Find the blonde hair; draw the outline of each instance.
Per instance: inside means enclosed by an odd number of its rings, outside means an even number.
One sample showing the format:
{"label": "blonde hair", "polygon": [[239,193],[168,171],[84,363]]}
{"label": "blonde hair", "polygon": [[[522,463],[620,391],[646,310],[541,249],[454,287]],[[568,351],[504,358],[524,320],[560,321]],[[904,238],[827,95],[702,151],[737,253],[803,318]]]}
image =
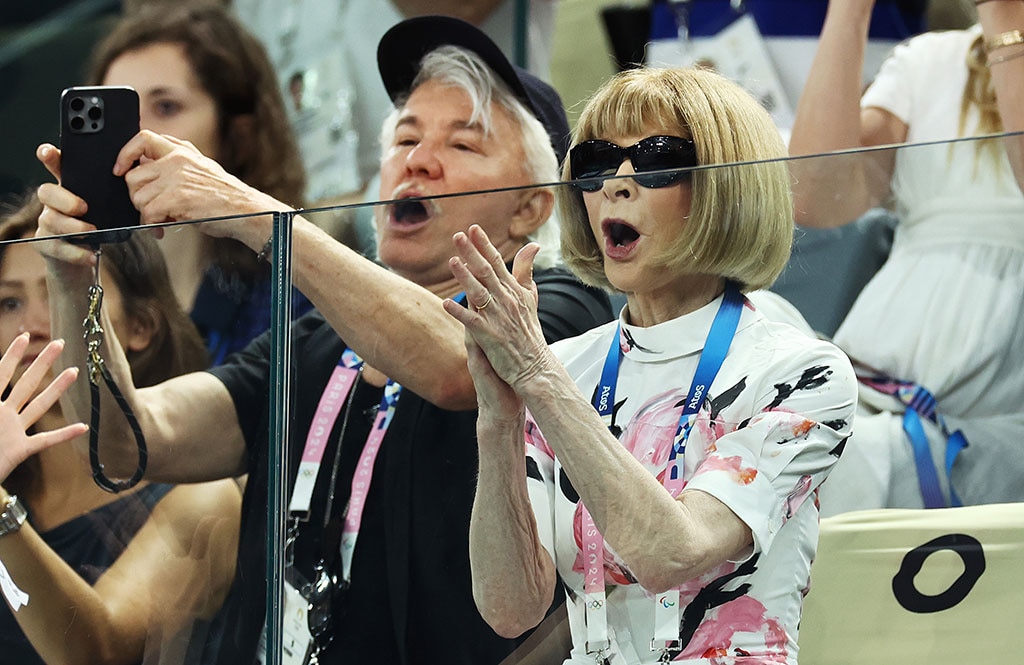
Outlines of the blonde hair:
{"label": "blonde hair", "polygon": [[[968,75],[961,101],[958,131],[961,137],[999,133],[1003,131],[1003,124],[999,113],[995,91],[992,84],[990,71],[988,67],[983,35],[978,35],[968,50],[965,63],[968,71]],[[977,143],[978,154],[988,150],[994,157],[998,157],[1001,145],[997,140],[985,139]],[[967,128],[967,119],[972,106],[977,107],[979,115],[977,126],[973,129]]]}
{"label": "blonde hair", "polygon": [[[678,135],[693,139],[700,167],[691,172],[692,201],[686,230],[659,257],[665,268],[685,274],[715,274],[737,282],[744,291],[766,288],[776,279],[788,260],[793,236],[793,210],[790,178],[784,161],[785,145],[769,114],[740,86],[708,69],[647,69],[626,70],[612,78],[596,92],[584,108],[572,137],[572,146],[586,140],[616,136]],[[585,283],[614,290],[604,273],[602,250],[592,232],[583,205],[582,194],[573,188],[561,187],[557,197],[562,227],[562,251],[565,262]],[[563,166],[563,179],[570,179],[568,158]]]}

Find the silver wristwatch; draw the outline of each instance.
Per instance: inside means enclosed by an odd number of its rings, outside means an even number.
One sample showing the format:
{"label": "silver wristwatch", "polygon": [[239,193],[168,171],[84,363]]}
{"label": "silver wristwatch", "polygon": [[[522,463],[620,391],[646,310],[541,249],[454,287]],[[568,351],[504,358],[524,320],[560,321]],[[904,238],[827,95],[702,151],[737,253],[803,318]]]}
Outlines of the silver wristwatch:
{"label": "silver wristwatch", "polygon": [[11,495],[3,506],[0,515],[0,537],[9,533],[18,531],[24,523],[27,517],[27,511],[16,495]]}

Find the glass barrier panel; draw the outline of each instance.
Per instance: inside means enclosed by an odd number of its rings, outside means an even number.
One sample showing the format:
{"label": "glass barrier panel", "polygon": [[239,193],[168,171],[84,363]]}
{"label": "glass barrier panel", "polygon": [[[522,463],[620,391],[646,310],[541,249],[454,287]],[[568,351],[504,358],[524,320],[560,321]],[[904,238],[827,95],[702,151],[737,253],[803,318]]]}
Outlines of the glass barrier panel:
{"label": "glass barrier panel", "polygon": [[[77,236],[78,245],[56,238],[34,239],[38,209],[30,205],[0,221],[0,340],[16,379],[29,380],[28,359],[41,359],[50,339],[64,339],[65,346],[44,383],[62,367],[76,367],[79,373],[60,405],[51,406],[32,426],[37,435],[77,421],[96,428],[95,439],[87,433],[4,466],[0,484],[8,495],[17,495],[30,514],[20,533],[0,537],[0,555],[11,583],[4,585],[2,644],[6,659],[21,663],[68,660],[71,656],[98,662],[109,648],[138,662],[205,663],[256,645],[260,636],[267,583],[267,510],[268,483],[265,468],[273,386],[267,366],[275,343],[269,336],[273,310],[272,265],[235,240],[218,239],[237,224],[262,224],[270,235],[270,216],[118,230],[100,246],[97,264],[90,244],[96,234]],[[297,294],[283,300],[288,319],[311,307]],[[250,392],[222,389],[241,374],[265,377],[257,381],[241,380]],[[5,464],[16,443],[3,443]],[[248,355],[234,354],[255,339]],[[250,515],[242,520],[243,492]]]}
{"label": "glass barrier panel", "polygon": [[[254,217],[165,225],[159,241],[149,229],[127,230],[128,240],[103,247],[100,276],[105,292],[101,357],[149,436],[145,487],[173,487],[139,523],[147,525],[184,504],[192,541],[173,530],[134,527],[166,556],[152,575],[139,577],[153,554],[114,556],[102,566],[132,565],[132,590],[151,578],[160,611],[146,622],[147,654],[157,648],[169,662],[206,662],[218,652],[253,657],[267,645],[266,663],[300,663],[313,650],[323,663],[367,652],[397,659],[414,648],[479,663],[531,656],[558,663],[570,649],[561,590],[541,629],[516,639],[501,638],[481,619],[474,602],[468,561],[469,523],[479,473],[475,390],[466,369],[463,317],[488,319],[518,292],[475,257],[457,261],[453,234],[479,223],[495,245],[494,268],[511,263],[526,231],[541,247],[533,269],[545,342],[573,336],[621,317],[642,327],[661,293],[672,293],[672,311],[689,311],[693,271],[744,279],[752,307],[771,322],[793,325],[812,338],[832,338],[859,370],[926,389],[938,408],[923,417],[943,500],[975,504],[1022,501],[1013,451],[999,442],[1016,440],[1020,390],[1003,382],[1024,374],[1019,353],[1021,225],[1024,205],[1013,166],[996,147],[1019,140],[1019,134],[759,162],[696,167],[678,175],[649,171],[576,187],[560,183],[447,195],[423,188],[422,196]],[[60,361],[88,372],[83,332],[94,275],[87,252],[60,239],[31,240],[20,230],[0,239],[0,343],[5,347],[27,330],[31,357],[52,337],[68,340]],[[871,485],[834,472],[815,503],[825,520],[862,507],[914,507],[924,502],[898,398],[861,385],[860,406],[842,459],[849,470],[871,456],[886,460],[888,474]],[[172,336],[198,336],[156,318],[155,311],[189,311],[201,331],[197,366],[163,363],[164,373],[143,381],[138,366],[164,325]],[[100,375],[100,464],[113,480],[131,477],[137,466],[136,440]],[[94,486],[86,437],[38,455],[74,455],[81,471],[65,484],[83,495],[76,516],[149,491],[140,484],[115,497]],[[91,418],[89,381],[82,376],[63,401],[36,424],[37,431]],[[0,550],[15,588],[39,598],[49,579]],[[82,648],[78,634],[48,616],[40,631],[29,635],[55,648]],[[238,234],[244,223],[272,240],[261,264],[253,251],[210,239]],[[158,280],[164,304],[129,310],[128,299]],[[32,504],[41,489],[12,475],[0,487]],[[65,521],[41,508],[29,524],[43,532]],[[950,458],[947,432],[962,431],[971,446]],[[586,288],[558,265],[564,258],[590,282],[615,289]],[[574,607],[583,578],[563,569]],[[122,285],[113,271],[121,261],[134,276]],[[200,306],[205,288],[217,295],[208,311]],[[111,574],[88,598],[119,584]],[[539,224],[550,208],[557,211],[557,223]],[[29,604],[13,620],[33,621]],[[347,246],[335,238],[376,238]],[[707,393],[711,404],[722,388],[712,382]],[[268,330],[245,349],[244,337]],[[108,344],[116,336],[129,358]],[[527,338],[506,330],[500,339]],[[982,631],[982,620],[963,624]]]}
{"label": "glass barrier panel", "polygon": [[[1024,171],[1005,156],[1019,150],[1023,135],[1018,133],[959,140],[896,146],[788,159],[793,179],[796,231],[791,259],[772,289],[793,302],[818,334],[833,336],[867,283],[891,256],[917,255],[919,261],[931,260],[943,265],[944,252],[952,245],[972,244],[1007,247],[1006,251],[1015,252],[1021,241],[1014,225],[1021,217],[1020,200]],[[879,280],[875,297],[881,310],[893,304],[887,293],[911,290],[923,277],[914,270],[902,276],[908,282],[897,288],[894,282]],[[912,347],[925,342],[925,337],[903,340]],[[951,259],[946,275],[953,275],[959,261]],[[888,309],[892,317],[907,316],[896,307]],[[895,275],[896,263],[886,266],[885,275]],[[913,327],[925,330],[929,328],[922,320]],[[880,313],[875,325],[883,325]],[[977,262],[977,257],[960,261]],[[958,289],[969,288],[967,281]]]}
{"label": "glass barrier panel", "polygon": [[[328,394],[336,399],[333,413],[320,433],[330,431],[312,500],[311,520],[300,524],[291,574],[311,589],[330,590],[310,604],[316,624],[333,626],[324,658],[364,653],[370,643],[394,656],[410,648],[434,648],[446,654],[472,652],[479,662],[497,662],[514,649],[552,649],[550,663],[567,656],[567,636],[545,623],[544,639],[502,641],[486,625],[461,620],[475,614],[467,560],[469,514],[478,473],[474,415],[456,401],[463,370],[445,364],[464,344],[461,327],[450,328],[441,298],[394,278],[399,275],[478,311],[491,305],[484,290],[466,292],[451,276],[452,234],[478,222],[493,239],[505,239],[499,212],[531,188],[383,200],[366,205],[304,211],[294,226],[296,238],[304,238],[304,223],[325,229],[377,230],[376,251],[344,249],[320,235],[316,250],[296,239],[295,251],[318,257],[308,276],[295,275],[326,319],[310,327],[295,327],[292,352],[295,381],[291,469],[295,471]],[[695,222],[717,215],[729,221],[715,231],[742,248],[739,264],[750,274],[782,275],[749,295],[753,306],[771,321],[788,323],[812,337],[832,337],[847,319],[839,345],[865,343],[898,358],[896,369],[914,365],[923,349],[948,347],[956,339],[956,361],[929,368],[936,375],[978,365],[970,357],[975,337],[990,353],[995,329],[965,333],[962,323],[943,319],[877,325],[878,305],[866,316],[857,297],[865,287],[902,298],[886,314],[894,319],[910,311],[906,298],[936,302],[933,290],[939,276],[930,273],[921,285],[911,279],[913,267],[896,284],[890,271],[909,261],[944,262],[951,281],[977,267],[946,255],[974,243],[1010,255],[1021,250],[1014,230],[1021,215],[1020,189],[1009,162],[987,163],[990,146],[1020,139],[1016,134],[975,140],[901,146],[762,162],[698,167],[674,182],[691,182],[691,188],[649,187],[661,173],[647,172],[642,183],[630,177],[610,178],[591,195],[558,183],[539,187],[546,197],[570,202],[560,217],[561,226],[601,233],[600,252],[626,256],[657,236],[646,229],[677,224],[675,236],[700,235]],[[954,484],[963,472],[962,500],[977,503],[1024,500],[1011,483],[979,483],[978,469],[993,465],[964,458],[953,469]],[[894,463],[891,484],[871,500],[900,507],[919,491],[915,470]],[[880,407],[895,423],[896,437],[859,444],[883,446],[901,464],[909,458],[900,423],[903,406],[897,401]],[[663,271],[632,274],[621,267],[608,269],[610,279],[641,292],[666,278]],[[635,196],[660,203],[642,213],[610,212],[593,201]],[[940,382],[936,397],[949,422],[968,423],[974,414],[954,404],[955,392]],[[792,216],[799,222],[780,249],[749,229],[778,222],[786,226]],[[837,477],[819,503],[823,515],[837,515],[850,500],[840,496],[849,481]],[[1010,357],[1015,346],[1000,342],[999,362],[1024,371]],[[618,313],[628,297],[615,291],[603,320]],[[660,216],[661,207],[692,205],[690,216]],[[402,386],[393,415],[386,415],[396,397],[387,389],[389,377]],[[1010,426],[1015,407],[1004,403],[999,428]],[[503,261],[511,262],[517,242],[498,245]],[[381,443],[373,439],[378,416],[389,426]],[[546,271],[536,269],[543,312]],[[545,250],[558,247],[557,237],[540,235]],[[595,211],[597,221],[587,221],[584,199]],[[404,641],[379,627],[405,630]],[[546,619],[564,628],[557,609]],[[557,314],[571,311],[563,304],[550,305]],[[757,264],[776,267],[750,273]],[[334,257],[318,253],[333,246]]]}

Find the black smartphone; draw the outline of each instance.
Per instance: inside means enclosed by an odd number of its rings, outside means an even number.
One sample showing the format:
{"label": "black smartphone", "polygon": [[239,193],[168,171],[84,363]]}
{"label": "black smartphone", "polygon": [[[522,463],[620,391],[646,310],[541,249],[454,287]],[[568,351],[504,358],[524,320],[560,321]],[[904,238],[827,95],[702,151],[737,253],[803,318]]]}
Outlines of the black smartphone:
{"label": "black smartphone", "polygon": [[[83,219],[101,229],[122,229],[140,224],[139,213],[132,204],[125,179],[111,173],[118,154],[123,147],[139,130],[139,96],[133,88],[122,86],[96,86],[92,87],[71,87],[62,92],[60,104],[61,185],[87,202],[88,210]],[[130,230],[120,230],[112,233],[83,236],[78,242],[91,245],[127,240]]]}

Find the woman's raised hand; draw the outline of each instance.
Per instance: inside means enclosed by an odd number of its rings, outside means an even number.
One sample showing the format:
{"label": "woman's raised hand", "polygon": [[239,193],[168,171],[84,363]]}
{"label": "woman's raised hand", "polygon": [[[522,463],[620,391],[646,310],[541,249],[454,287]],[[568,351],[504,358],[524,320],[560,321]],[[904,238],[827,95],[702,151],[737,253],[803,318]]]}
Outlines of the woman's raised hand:
{"label": "woman's raised hand", "polygon": [[41,391],[37,392],[38,387],[51,368],[64,347],[62,339],[49,342],[8,390],[9,385],[17,367],[25,363],[25,354],[30,342],[28,332],[17,336],[0,359],[0,394],[6,394],[5,398],[0,400],[0,482],[6,479],[12,470],[30,456],[48,447],[68,441],[89,431],[87,426],[81,423],[70,424],[55,430],[39,432],[29,435],[27,430],[54,405],[62,394],[75,380],[78,374],[78,368],[66,368]]}
{"label": "woman's raised hand", "polygon": [[453,238],[458,255],[449,260],[450,268],[466,294],[467,308],[449,299],[444,304],[446,311],[465,325],[468,334],[484,353],[496,376],[518,392],[518,386],[537,374],[552,359],[537,315],[537,288],[532,278],[533,262],[540,248],[532,242],[523,247],[514,258],[512,273],[508,271],[502,257],[479,226],[474,225],[465,233],[457,233]]}

